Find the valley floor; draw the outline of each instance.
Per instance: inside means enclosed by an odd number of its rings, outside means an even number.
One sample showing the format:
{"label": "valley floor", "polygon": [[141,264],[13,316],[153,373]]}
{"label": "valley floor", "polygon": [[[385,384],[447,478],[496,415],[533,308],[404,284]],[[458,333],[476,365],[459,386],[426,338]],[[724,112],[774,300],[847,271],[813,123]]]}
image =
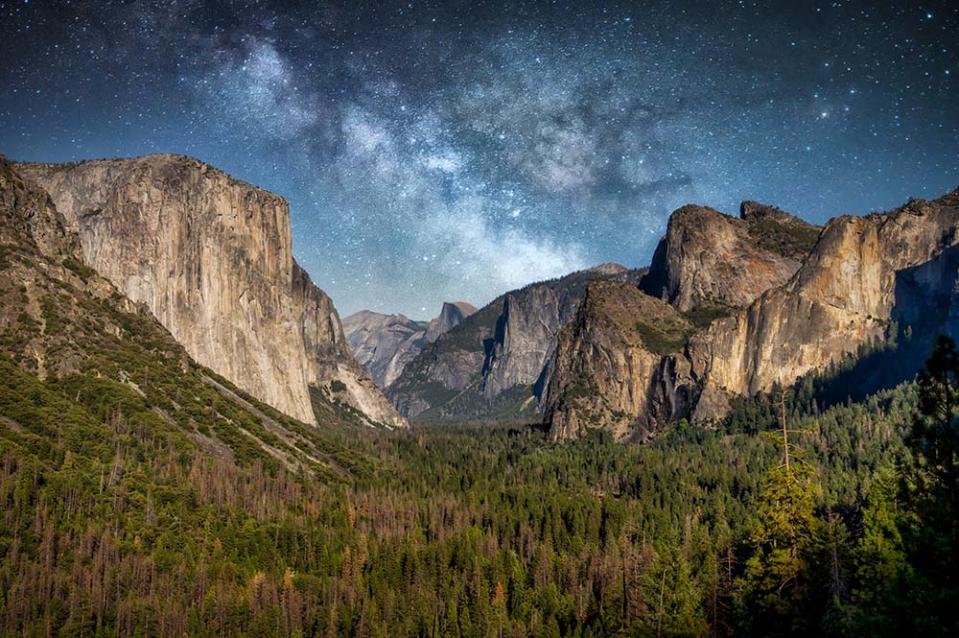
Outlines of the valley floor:
{"label": "valley floor", "polygon": [[4,359],[0,389],[0,523],[0,634],[9,636],[204,635],[348,636],[871,635],[918,629],[948,634],[935,598],[918,610],[901,588],[929,595],[931,585],[911,563],[905,537],[920,529],[896,499],[896,470],[910,455],[903,441],[917,404],[914,384],[820,412],[808,397],[790,395],[794,469],[783,475],[775,405],[766,399],[742,402],[729,420],[710,429],[682,423],[647,446],[621,445],[598,433],[575,443],[550,445],[542,431],[524,426],[417,428],[410,432],[384,433],[357,426],[322,429],[312,439],[338,469],[324,475],[292,470],[235,440],[232,455],[209,454],[161,418],[143,427],[147,400],[119,384],[97,387],[92,379],[40,380]]}

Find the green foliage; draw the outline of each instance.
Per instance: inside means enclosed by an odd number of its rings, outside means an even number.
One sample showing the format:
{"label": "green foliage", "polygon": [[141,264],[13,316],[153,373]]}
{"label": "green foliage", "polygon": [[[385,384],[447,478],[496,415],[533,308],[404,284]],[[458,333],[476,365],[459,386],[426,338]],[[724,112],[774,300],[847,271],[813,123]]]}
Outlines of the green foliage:
{"label": "green foliage", "polygon": [[797,220],[793,221],[785,221],[772,218],[762,218],[750,222],[749,229],[750,236],[762,247],[769,251],[802,260],[811,250],[819,238],[820,229]]}
{"label": "green foliage", "polygon": [[709,326],[713,321],[727,316],[731,313],[731,309],[727,306],[721,304],[709,303],[702,303],[686,312],[684,316],[697,330],[702,330]]}
{"label": "green foliage", "polygon": [[84,281],[86,281],[97,273],[95,270],[72,257],[68,257],[63,260],[62,265],[74,273]]}
{"label": "green foliage", "polygon": [[[785,471],[772,432],[781,418],[769,396],[740,401],[727,421],[709,428],[684,422],[646,445],[620,445],[601,432],[564,445],[551,445],[541,430],[521,426],[441,427],[399,432],[380,431],[318,387],[311,394],[320,427],[296,422],[193,363],[149,315],[121,312],[113,299],[93,299],[40,275],[32,283],[45,323],[15,319],[0,360],[0,635],[387,636],[867,635],[888,630],[949,632],[949,575],[952,466],[944,454],[954,433],[955,357],[944,351],[917,387],[908,383],[854,402],[823,406],[815,384],[802,382],[786,392],[789,427],[807,432],[793,441],[804,462]],[[0,279],[5,316],[18,317],[24,304],[17,284]],[[908,450],[903,441],[918,402],[923,408]],[[45,347],[43,381],[33,346]],[[897,492],[895,479],[905,468],[907,491]]]}
{"label": "green foliage", "polygon": [[851,602],[852,616],[851,625],[864,635],[881,636],[895,636],[908,634],[909,622],[909,606],[908,584],[912,577],[901,530],[909,525],[907,516],[898,504],[895,472],[888,467],[879,471],[862,511],[863,532],[853,551],[853,564],[857,585],[852,591]]}
{"label": "green foliage", "polygon": [[457,391],[446,387],[445,385],[437,381],[428,381],[418,386],[418,396],[428,403],[432,406],[441,407],[456,397],[458,393]]}
{"label": "green foliage", "polygon": [[816,487],[814,474],[810,466],[794,464],[791,468],[781,464],[768,472],[761,490],[753,505],[748,524],[746,540],[752,547],[752,554],[747,561],[740,585],[742,590],[741,609],[743,624],[759,635],[786,635],[808,631],[810,615],[804,606],[810,595],[807,577],[815,524]]}
{"label": "green foliage", "polygon": [[[806,583],[815,577],[820,544],[810,513],[834,495],[859,494],[873,474],[867,442],[891,436],[896,402],[891,398],[858,409],[842,406],[821,415],[821,428],[800,443],[826,486],[849,486],[801,493],[773,480],[778,451],[765,437],[685,425],[645,446],[623,446],[601,433],[562,446],[550,446],[542,433],[521,427],[438,428],[386,434],[363,426],[347,426],[310,438],[309,452],[344,470],[332,476],[299,477],[280,465],[269,470],[264,460],[212,457],[181,434],[180,425],[150,416],[153,402],[129,386],[106,378],[67,377],[43,383],[8,361],[0,372],[7,381],[0,408],[17,425],[0,427],[0,499],[6,504],[0,536],[0,585],[17,595],[0,603],[0,618],[19,618],[8,632],[18,634],[51,621],[61,632],[115,632],[120,625],[144,628],[169,622],[170,635],[289,635],[319,627],[335,635],[373,634],[504,635],[687,635],[726,634],[758,628],[761,587],[773,588],[781,576],[799,568]],[[810,628],[821,626],[834,605],[807,594],[807,587],[790,594],[791,609],[802,610]],[[50,598],[27,594],[48,561],[52,559],[62,612],[49,621]],[[78,557],[92,577],[85,586],[72,582],[69,555]],[[777,550],[791,543],[802,547],[799,566]],[[43,540],[52,533],[64,554],[49,555]],[[862,465],[834,461],[851,458],[857,448],[865,451]],[[732,591],[741,601],[742,616],[733,613]],[[226,403],[216,408],[242,422]],[[86,601],[105,600],[106,606],[83,607]],[[264,417],[285,418],[261,405]],[[97,545],[82,544],[90,536],[103,538]],[[211,422],[201,410],[196,422]]]}
{"label": "green foliage", "polygon": [[959,608],[955,605],[959,597],[959,535],[959,354],[952,339],[942,336],[939,340],[933,353],[918,378],[919,409],[907,439],[914,461],[907,473],[904,499],[914,517],[914,524],[908,527],[910,563],[915,567],[917,577],[911,584],[919,592],[927,615],[917,617],[915,625],[928,635],[955,635],[959,630]]}
{"label": "green foliage", "polygon": [[649,319],[644,319],[636,323],[635,328],[641,339],[646,349],[655,354],[666,355],[682,349],[686,344],[692,332],[690,326],[678,318],[667,316],[655,320]]}
{"label": "green foliage", "polygon": [[432,407],[415,418],[417,424],[451,424],[455,423],[466,424],[477,418],[488,424],[522,422],[536,419],[533,387],[524,385],[517,385],[502,391],[491,399],[476,390],[476,386],[472,385],[462,392],[451,390],[439,383],[432,382],[423,386],[424,391],[421,396],[431,403]]}

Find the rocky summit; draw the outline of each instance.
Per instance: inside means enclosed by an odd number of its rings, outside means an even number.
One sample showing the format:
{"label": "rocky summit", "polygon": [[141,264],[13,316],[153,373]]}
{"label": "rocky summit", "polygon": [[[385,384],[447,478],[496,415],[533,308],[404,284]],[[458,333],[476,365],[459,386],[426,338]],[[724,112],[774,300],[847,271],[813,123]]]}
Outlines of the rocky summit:
{"label": "rocky summit", "polygon": [[379,387],[384,388],[393,382],[408,362],[419,353],[424,343],[427,322],[412,320],[401,314],[388,315],[365,310],[345,317],[342,324],[351,349],[355,357]]}
{"label": "rocky summit", "polygon": [[739,219],[702,206],[688,205],[677,210],[670,216],[665,237],[660,241],[652,259],[649,272],[642,280],[641,286],[646,293],[662,297],[683,313],[697,307],[702,310],[738,307],[748,304],[767,289],[785,283],[796,271],[818,237],[819,228],[781,211],[750,202],[745,202]]}
{"label": "rocky summit", "polygon": [[287,203],[283,198],[240,181],[202,162],[176,155],[157,155],[128,160],[87,161],[69,164],[15,164],[16,172],[48,194],[68,229],[78,237],[82,263],[102,275],[133,302],[144,304],[196,361],[218,373],[258,399],[302,421],[315,422],[310,390],[365,414],[371,422],[397,428],[406,425],[350,353],[340,321],[330,299],[294,261]]}

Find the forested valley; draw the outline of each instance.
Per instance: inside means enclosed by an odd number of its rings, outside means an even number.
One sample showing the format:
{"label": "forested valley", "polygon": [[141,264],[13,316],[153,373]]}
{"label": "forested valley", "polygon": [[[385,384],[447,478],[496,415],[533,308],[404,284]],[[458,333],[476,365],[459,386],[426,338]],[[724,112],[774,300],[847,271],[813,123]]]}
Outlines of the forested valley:
{"label": "forested valley", "polygon": [[[943,337],[917,381],[821,408],[812,379],[741,402],[723,423],[679,423],[647,445],[620,444],[600,432],[572,443],[550,444],[540,429],[523,425],[437,427],[385,434],[359,425],[308,433],[314,453],[325,455],[333,472],[293,471],[240,436],[221,436],[230,454],[211,454],[163,414],[210,385],[192,384],[196,371],[184,372],[180,387],[157,386],[159,375],[179,375],[175,363],[159,370],[146,358],[125,361],[135,386],[87,373],[41,381],[6,358],[0,363],[0,500],[0,634],[11,636],[503,636],[956,635],[957,607],[959,357],[952,342]],[[187,418],[193,426],[243,418],[212,395]],[[253,405],[296,428],[292,420],[246,397]]]}

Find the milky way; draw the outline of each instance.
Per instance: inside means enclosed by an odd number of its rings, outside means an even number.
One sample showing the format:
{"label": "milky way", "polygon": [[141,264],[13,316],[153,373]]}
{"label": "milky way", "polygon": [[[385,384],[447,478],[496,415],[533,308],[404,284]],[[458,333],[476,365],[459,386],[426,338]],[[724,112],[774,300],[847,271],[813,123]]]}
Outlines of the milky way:
{"label": "milky way", "polygon": [[0,2],[0,152],[14,159],[56,161],[174,152],[192,155],[290,199],[296,256],[345,313],[365,308],[429,318],[444,300],[463,299],[479,305],[512,288],[605,261],[645,265],[672,209],[691,201],[734,213],[741,199],[768,201],[818,223],[834,215],[891,208],[911,197],[933,197],[959,185],[959,8],[951,4],[801,3],[567,3],[411,2],[407,3],[227,2],[48,2]]}

